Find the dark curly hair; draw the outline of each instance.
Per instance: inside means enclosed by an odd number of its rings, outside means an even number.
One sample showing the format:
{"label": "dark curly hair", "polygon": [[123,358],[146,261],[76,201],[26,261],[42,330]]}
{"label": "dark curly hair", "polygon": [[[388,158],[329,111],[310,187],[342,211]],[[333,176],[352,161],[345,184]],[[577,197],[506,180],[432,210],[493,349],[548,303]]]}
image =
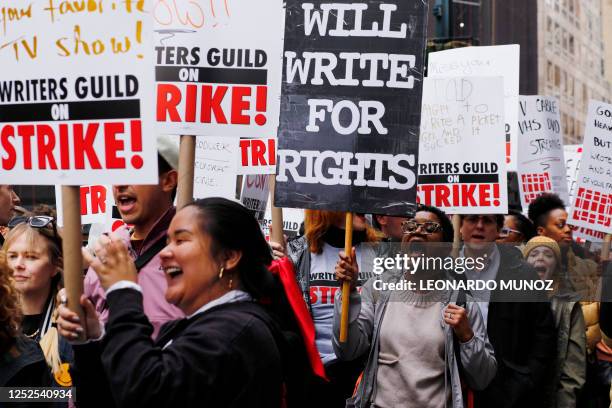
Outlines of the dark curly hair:
{"label": "dark curly hair", "polygon": [[3,251],[0,251],[0,355],[10,350],[19,334],[19,328],[21,320],[21,311],[17,293],[12,283],[11,272],[9,267],[6,261],[6,257]]}
{"label": "dark curly hair", "polygon": [[417,208],[416,212],[423,211],[433,213],[439,220],[442,228],[443,242],[453,242],[454,236],[454,229],[452,223],[444,211],[436,207],[419,204]]}
{"label": "dark curly hair", "polygon": [[548,216],[551,211],[558,209],[566,210],[566,208],[564,203],[558,195],[551,193],[546,193],[541,195],[531,202],[528,208],[528,218],[534,223],[535,227],[543,227],[546,225]]}
{"label": "dark curly hair", "polygon": [[515,219],[517,226],[518,230],[520,231],[523,236],[523,241],[526,242],[532,238],[537,235],[536,229],[535,229],[534,225],[531,220],[524,216],[520,211],[516,210],[510,209],[507,216],[511,216]]}

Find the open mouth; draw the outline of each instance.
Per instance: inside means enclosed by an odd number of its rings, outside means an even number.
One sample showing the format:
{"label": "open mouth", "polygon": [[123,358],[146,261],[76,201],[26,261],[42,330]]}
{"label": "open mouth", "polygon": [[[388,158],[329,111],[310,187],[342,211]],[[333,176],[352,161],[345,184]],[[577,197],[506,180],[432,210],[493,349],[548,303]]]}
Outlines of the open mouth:
{"label": "open mouth", "polygon": [[128,212],[132,210],[136,202],[136,199],[130,196],[126,196],[125,195],[117,197],[117,205],[120,212],[124,213]]}
{"label": "open mouth", "polygon": [[534,266],[534,268],[537,273],[545,273],[547,269],[545,266],[539,265]]}
{"label": "open mouth", "polygon": [[164,272],[172,279],[173,279],[181,275],[182,275],[183,272],[181,268],[175,267],[166,267],[168,268],[164,268]]}

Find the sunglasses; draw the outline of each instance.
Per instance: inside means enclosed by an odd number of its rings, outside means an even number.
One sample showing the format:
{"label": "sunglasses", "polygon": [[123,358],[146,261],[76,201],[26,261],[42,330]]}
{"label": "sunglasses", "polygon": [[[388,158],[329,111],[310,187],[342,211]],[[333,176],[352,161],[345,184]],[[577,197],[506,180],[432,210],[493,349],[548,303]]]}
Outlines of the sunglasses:
{"label": "sunglasses", "polygon": [[418,223],[415,221],[404,221],[401,225],[403,233],[408,234],[416,232],[420,227],[424,234],[432,234],[436,232],[441,230],[442,228],[440,224],[436,222],[430,222],[432,221],[422,223]]}
{"label": "sunglasses", "polygon": [[503,227],[500,231],[499,236],[502,237],[506,237],[510,235],[511,233],[515,233],[519,235],[523,235],[521,234],[523,233],[517,230],[505,227]]}
{"label": "sunglasses", "polygon": [[59,239],[56,223],[53,217],[47,216],[34,216],[30,217],[24,216],[18,216],[13,218],[8,222],[7,227],[11,229],[21,224],[26,223],[33,228],[41,229],[41,232],[45,230],[51,224],[53,231],[53,238]]}

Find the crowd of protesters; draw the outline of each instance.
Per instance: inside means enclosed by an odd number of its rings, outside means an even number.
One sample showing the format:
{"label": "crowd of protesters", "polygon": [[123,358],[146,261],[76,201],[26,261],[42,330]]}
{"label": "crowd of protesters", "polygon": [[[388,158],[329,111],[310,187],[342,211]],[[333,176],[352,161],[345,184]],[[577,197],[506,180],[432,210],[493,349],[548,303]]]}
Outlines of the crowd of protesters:
{"label": "crowd of protesters", "polygon": [[[114,185],[112,192],[125,226],[104,236],[82,254],[89,268],[84,272],[83,319],[68,308],[63,284],[62,234],[49,210],[20,214],[20,200],[10,186],[0,185],[0,310],[0,387],[75,387],[77,397],[69,405],[81,407],[197,406],[226,407],[608,407],[612,369],[612,295],[612,269],[607,259],[593,260],[573,239],[565,204],[556,196],[548,193],[534,200],[524,213],[512,210],[506,215],[475,214],[460,216],[454,224],[441,209],[422,205],[406,217],[354,214],[352,229],[353,250],[345,254],[345,215],[340,212],[305,210],[304,235],[287,242],[267,243],[254,216],[240,204],[221,198],[198,200],[177,212],[173,205],[177,185],[178,147],[170,138],[158,138],[159,184],[150,186]],[[459,273],[423,263],[415,271],[395,266],[374,274],[375,259],[402,254],[413,258],[460,257],[486,260]],[[550,290],[508,290],[487,286],[472,290],[425,290],[418,284],[426,280],[551,282]],[[340,286],[346,281],[350,287],[347,341],[340,340],[342,297]],[[377,289],[376,283],[413,282],[417,289]]]}

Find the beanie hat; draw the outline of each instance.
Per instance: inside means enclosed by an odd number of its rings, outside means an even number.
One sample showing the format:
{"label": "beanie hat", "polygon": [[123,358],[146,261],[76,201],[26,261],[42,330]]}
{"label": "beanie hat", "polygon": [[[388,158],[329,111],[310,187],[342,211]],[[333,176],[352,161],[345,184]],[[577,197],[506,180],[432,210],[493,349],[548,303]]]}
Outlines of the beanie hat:
{"label": "beanie hat", "polygon": [[527,258],[532,250],[538,247],[544,246],[552,250],[556,257],[558,262],[561,262],[561,251],[559,246],[557,242],[550,238],[543,236],[536,236],[528,241],[526,245],[524,246],[523,251],[524,258]]}

